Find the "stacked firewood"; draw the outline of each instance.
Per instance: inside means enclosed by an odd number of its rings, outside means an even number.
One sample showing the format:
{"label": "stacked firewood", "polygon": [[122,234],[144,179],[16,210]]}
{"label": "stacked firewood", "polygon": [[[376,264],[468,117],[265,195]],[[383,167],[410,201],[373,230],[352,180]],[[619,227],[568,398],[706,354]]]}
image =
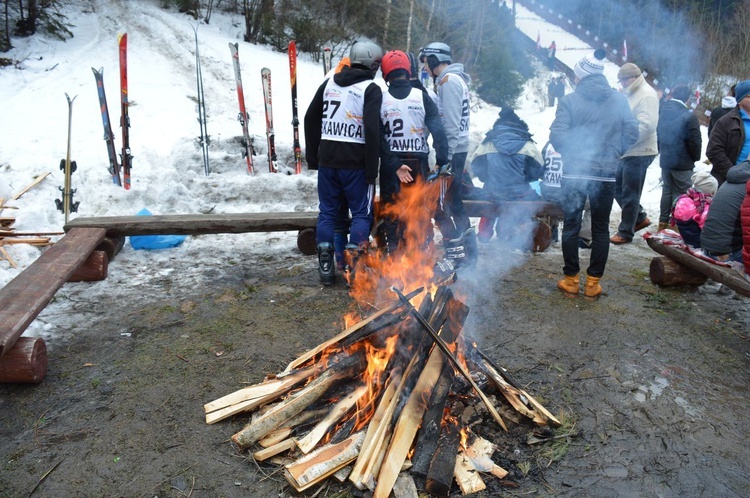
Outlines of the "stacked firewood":
{"label": "stacked firewood", "polygon": [[[14,227],[15,221],[15,216],[9,216],[5,215],[5,210],[14,211],[18,209],[16,206],[6,204],[6,199],[0,198],[0,260],[6,260],[11,267],[15,269],[18,265],[5,248],[6,245],[24,244],[44,247],[52,244],[49,235],[61,235],[57,232],[51,233],[37,233],[39,232],[25,233],[17,232]],[[44,180],[51,173],[47,173],[37,176],[34,181],[11,197],[10,201],[18,200],[24,194]]]}
{"label": "stacked firewood", "polygon": [[477,415],[491,418],[507,431],[506,424],[499,412],[513,410],[541,425],[560,425],[557,419],[514,381],[504,369],[496,366],[473,344],[466,344],[461,334],[469,309],[444,284],[429,292],[419,288],[405,296],[393,287],[397,299],[291,362],[283,372],[204,405],[208,424],[242,413],[253,412],[249,423],[231,438],[242,451],[252,448],[255,460],[283,464],[286,478],[298,492],[309,488],[332,476],[342,481],[348,479],[356,488],[372,490],[374,498],[388,498],[400,476],[416,475],[424,478],[426,491],[436,496],[447,496],[455,480],[465,495],[485,489],[482,473],[502,478],[508,473],[491,459],[496,445],[471,432],[469,425]]}

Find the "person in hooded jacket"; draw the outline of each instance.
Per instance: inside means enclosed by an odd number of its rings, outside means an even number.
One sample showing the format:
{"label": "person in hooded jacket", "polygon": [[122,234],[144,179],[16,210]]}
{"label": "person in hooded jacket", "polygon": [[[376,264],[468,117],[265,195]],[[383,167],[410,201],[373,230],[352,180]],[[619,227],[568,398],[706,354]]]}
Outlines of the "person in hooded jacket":
{"label": "person in hooded jacket", "polygon": [[379,171],[381,136],[380,111],[382,100],[382,90],[373,80],[383,56],[382,48],[374,42],[360,41],[352,45],[349,55],[351,66],[343,68],[319,87],[309,106],[304,119],[306,146],[306,159],[310,170],[318,170],[319,215],[316,228],[317,248],[321,283],[328,285],[335,283],[334,244],[334,232],[341,205],[341,197],[345,197],[352,216],[347,251],[354,254],[367,248],[372,220],[374,187]]}
{"label": "person in hooded jacket", "polygon": [[[448,164],[448,143],[437,106],[419,82],[411,80],[412,64],[408,55],[401,51],[390,51],[383,58],[381,69],[388,88],[383,94],[381,110],[381,120],[384,128],[383,133],[390,152],[397,160],[386,160],[381,163],[380,179],[381,185],[380,193],[382,202],[386,204],[392,203],[395,195],[401,190],[401,186],[409,184],[420,178],[424,181],[429,171],[428,159],[429,149],[427,130],[432,134],[437,164]],[[388,251],[392,253],[397,250],[403,237],[403,222],[409,220],[398,220],[391,216],[384,217],[385,233]],[[425,239],[430,238],[430,234],[425,234]]]}
{"label": "person in hooded jacket", "polygon": [[741,215],[741,209],[746,193],[746,184],[750,179],[750,161],[746,160],[730,168],[726,175],[726,181],[720,185],[713,199],[700,236],[701,247],[705,255],[718,261],[742,262],[743,234]]}
{"label": "person in hooded jacket", "polygon": [[463,246],[466,253],[466,261],[470,267],[475,264],[478,253],[476,235],[464,206],[461,182],[469,150],[470,108],[471,104],[469,90],[470,76],[465,73],[463,64],[452,62],[452,50],[447,44],[439,42],[431,42],[421,50],[430,73],[434,79],[438,101],[438,105],[448,142],[449,150],[448,155],[453,177],[447,190],[443,207],[434,216],[443,237],[445,248],[453,250]]}
{"label": "person in hooded jacket", "polygon": [[[483,190],[488,199],[495,202],[510,201],[529,201],[540,200],[539,196],[529,183],[540,179],[544,174],[543,158],[528,129],[528,125],[509,107],[503,107],[495,123],[475,152],[471,161],[471,168],[476,177],[484,183]],[[484,242],[488,241],[496,229],[499,236],[511,230],[515,224],[513,220],[524,221],[531,219],[533,213],[517,213],[512,220],[503,217],[496,220],[481,219],[479,239]]]}
{"label": "person in hooded jacket", "polygon": [[577,296],[580,291],[580,272],[578,247],[583,209],[588,196],[591,208],[592,234],[591,253],[584,292],[587,298],[596,298],[601,294],[602,288],[599,282],[604,273],[609,251],[609,226],[611,209],[614,200],[615,180],[619,159],[638,139],[638,122],[631,111],[625,96],[612,89],[603,74],[604,66],[600,60],[586,56],[573,66],[576,77],[576,89],[561,99],[551,126],[549,140],[560,154],[565,165],[561,179],[564,219],[562,242],[564,278],[558,282],[558,288],[569,296]]}
{"label": "person in hooded jacket", "polygon": [[700,159],[702,142],[700,124],[694,113],[687,108],[686,103],[691,94],[690,89],[685,85],[677,85],[672,89],[671,98],[664,103],[660,109],[657,130],[662,183],[662,190],[658,231],[666,229],[669,223],[673,206],[678,197],[684,194],[691,188],[694,163]]}

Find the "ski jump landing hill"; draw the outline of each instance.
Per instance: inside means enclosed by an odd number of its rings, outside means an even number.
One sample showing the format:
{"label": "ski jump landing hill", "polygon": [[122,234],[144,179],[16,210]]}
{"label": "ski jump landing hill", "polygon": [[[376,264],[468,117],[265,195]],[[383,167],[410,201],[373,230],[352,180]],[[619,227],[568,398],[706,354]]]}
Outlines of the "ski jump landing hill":
{"label": "ski jump landing hill", "polygon": [[[556,41],[557,49],[554,64],[554,70],[566,75],[570,81],[574,81],[575,76],[572,68],[583,56],[593,54],[594,49],[603,49],[606,54],[604,74],[615,89],[618,85],[617,76],[620,66],[628,61],[621,51],[599,38],[593,31],[558,12],[540,0],[514,0],[514,6],[517,32],[522,43],[528,51],[544,62],[548,62],[547,49],[552,41]],[[645,80],[661,94],[669,88],[655,76],[644,71]],[[707,110],[694,102],[688,102],[703,126],[708,124]],[[539,37],[539,49],[537,49],[537,37]]]}

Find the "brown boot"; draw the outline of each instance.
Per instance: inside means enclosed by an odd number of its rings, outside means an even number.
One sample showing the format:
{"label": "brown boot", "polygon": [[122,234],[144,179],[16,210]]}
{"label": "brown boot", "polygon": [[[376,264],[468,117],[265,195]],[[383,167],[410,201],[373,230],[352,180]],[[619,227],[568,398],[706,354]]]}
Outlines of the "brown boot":
{"label": "brown boot", "polygon": [[668,223],[664,222],[659,222],[658,225],[657,231],[659,232],[668,228]]}
{"label": "brown boot", "polygon": [[580,281],[579,274],[572,276],[566,276],[562,279],[558,281],[557,286],[567,297],[575,297],[579,294],[580,290]]}
{"label": "brown boot", "polygon": [[597,298],[602,292],[602,288],[599,282],[601,277],[593,277],[587,274],[586,281],[584,290],[584,294],[586,298],[593,299]]}

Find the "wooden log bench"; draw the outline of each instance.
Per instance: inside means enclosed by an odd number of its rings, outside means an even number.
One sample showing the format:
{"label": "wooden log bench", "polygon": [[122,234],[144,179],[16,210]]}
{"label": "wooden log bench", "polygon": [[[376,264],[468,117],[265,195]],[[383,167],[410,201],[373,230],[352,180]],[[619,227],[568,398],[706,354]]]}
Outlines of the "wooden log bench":
{"label": "wooden log bench", "polygon": [[298,231],[297,245],[302,253],[308,255],[315,254],[315,230],[318,212],[272,212],[265,213],[202,214],[104,217],[75,218],[64,227],[66,232],[73,228],[102,228],[106,230],[107,237],[116,240],[124,240],[124,236],[157,235],[197,235],[227,233]]}
{"label": "wooden log bench", "polygon": [[[657,237],[650,237],[645,239],[649,247],[656,252],[671,259],[678,264],[684,267],[684,276],[678,277],[674,275],[679,272],[673,268],[665,270],[669,273],[666,285],[699,285],[700,279],[695,277],[696,272],[724,285],[744,296],[750,297],[750,281],[731,267],[715,264],[697,257],[679,247],[664,244]],[[651,277],[653,282],[659,284],[662,277],[659,273],[662,264],[651,262]]]}
{"label": "wooden log bench", "polygon": [[[0,290],[0,362],[3,362],[3,356],[11,350],[28,326],[50,301],[59,288],[73,276],[77,269],[88,260],[89,256],[105,237],[106,230],[101,228],[77,228],[71,230],[30,265]],[[31,361],[38,361],[40,365],[28,365],[28,370],[36,372],[30,378],[41,380],[44,376],[39,370],[42,361],[46,371],[46,354],[29,354],[24,355]],[[17,363],[22,354],[14,356],[13,361]],[[36,344],[36,350],[41,351],[42,344]]]}

